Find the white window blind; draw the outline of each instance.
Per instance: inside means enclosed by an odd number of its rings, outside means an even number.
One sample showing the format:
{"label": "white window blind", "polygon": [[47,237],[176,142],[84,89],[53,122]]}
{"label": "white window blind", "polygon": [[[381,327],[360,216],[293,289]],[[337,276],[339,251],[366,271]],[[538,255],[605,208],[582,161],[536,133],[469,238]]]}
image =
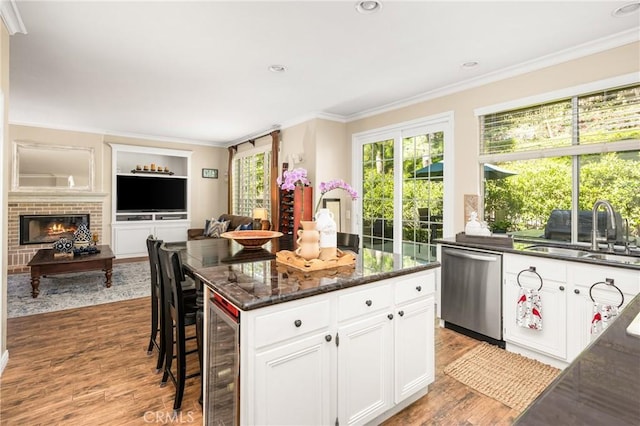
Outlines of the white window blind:
{"label": "white window blind", "polygon": [[549,151],[563,151],[564,148],[590,144],[605,144],[624,141],[634,141],[640,143],[640,85],[635,85],[605,90],[518,109],[487,114],[480,116],[481,141],[480,154],[483,159],[502,154],[508,157],[517,154],[530,158],[547,156]]}

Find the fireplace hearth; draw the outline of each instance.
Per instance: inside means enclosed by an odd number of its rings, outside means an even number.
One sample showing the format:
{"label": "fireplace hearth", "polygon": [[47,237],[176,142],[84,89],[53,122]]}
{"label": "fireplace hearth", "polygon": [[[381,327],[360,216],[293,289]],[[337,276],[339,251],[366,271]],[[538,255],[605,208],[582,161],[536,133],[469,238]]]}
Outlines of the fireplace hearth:
{"label": "fireplace hearth", "polygon": [[19,221],[20,231],[20,245],[41,244],[52,243],[61,238],[73,239],[73,235],[75,231],[80,224],[85,223],[90,226],[90,214],[52,214],[50,215],[20,215]]}

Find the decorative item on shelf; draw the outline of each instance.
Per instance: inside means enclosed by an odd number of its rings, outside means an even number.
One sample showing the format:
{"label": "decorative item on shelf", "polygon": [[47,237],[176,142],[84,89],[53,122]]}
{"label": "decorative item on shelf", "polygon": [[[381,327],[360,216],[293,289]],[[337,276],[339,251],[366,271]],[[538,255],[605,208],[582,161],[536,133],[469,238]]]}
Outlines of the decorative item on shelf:
{"label": "decorative item on shelf", "polygon": [[92,243],[95,247],[99,241],[99,234],[96,232],[95,231],[92,235]]}
{"label": "decorative item on shelf", "polygon": [[297,231],[298,238],[297,241],[298,247],[295,251],[296,255],[306,260],[317,259],[320,254],[320,247],[319,242],[320,238],[320,234],[316,227],[316,222],[312,221],[301,221],[300,223],[303,229]]}
{"label": "decorative item on shelf", "polygon": [[64,259],[73,258],[74,253],[73,252],[73,241],[66,238],[61,238],[55,242],[51,245],[54,251],[54,258],[58,259],[62,258]]}
{"label": "decorative item on shelf", "polygon": [[74,247],[82,249],[88,247],[91,243],[93,239],[92,234],[88,227],[85,223],[81,223],[74,232],[73,243]]}
{"label": "decorative item on shelf", "polygon": [[271,230],[271,224],[268,218],[269,217],[267,209],[263,208],[254,208],[253,211],[253,216],[254,220],[253,229],[258,230]]}

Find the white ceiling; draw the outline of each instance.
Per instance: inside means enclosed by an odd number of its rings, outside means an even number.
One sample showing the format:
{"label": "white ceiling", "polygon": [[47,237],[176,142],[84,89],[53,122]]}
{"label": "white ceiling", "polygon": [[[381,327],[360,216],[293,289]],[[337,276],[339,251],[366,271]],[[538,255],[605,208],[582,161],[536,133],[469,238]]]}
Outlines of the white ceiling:
{"label": "white ceiling", "polygon": [[[509,1],[487,2],[383,1],[382,11],[369,15],[357,14],[354,1],[199,1],[195,2],[145,1],[15,1],[28,33],[11,35],[10,123],[148,137],[225,146],[271,129],[318,116],[347,121],[399,103],[426,98],[431,93],[463,87],[639,40],[640,14],[636,12],[624,17],[612,17],[612,10],[631,1]],[[287,72],[279,75],[268,70],[271,64],[283,64]],[[479,67],[464,70],[462,62],[479,61]]]}

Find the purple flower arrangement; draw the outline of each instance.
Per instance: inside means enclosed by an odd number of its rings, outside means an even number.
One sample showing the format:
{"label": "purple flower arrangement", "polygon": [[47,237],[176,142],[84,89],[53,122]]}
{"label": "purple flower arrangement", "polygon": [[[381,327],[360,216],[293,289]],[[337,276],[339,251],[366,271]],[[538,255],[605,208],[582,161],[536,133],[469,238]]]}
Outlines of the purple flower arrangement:
{"label": "purple flower arrangement", "polygon": [[302,168],[294,168],[296,169],[288,170],[283,172],[283,176],[277,178],[277,183],[281,189],[290,190],[294,190],[296,186],[307,186],[311,184],[307,177],[307,170]]}
{"label": "purple flower arrangement", "polygon": [[353,200],[357,199],[358,195],[356,191],[347,183],[341,179],[336,179],[326,182],[320,182],[319,188],[321,195],[316,206],[315,210],[316,214],[320,206],[323,198],[326,193],[335,189],[341,189],[346,191]]}
{"label": "purple flower arrangement", "polygon": [[[284,171],[282,176],[277,178],[277,183],[280,188],[286,190],[294,190],[298,186],[302,187],[310,185],[307,175],[307,170],[302,168],[295,168],[295,169]],[[341,189],[346,191],[353,200],[358,198],[357,192],[347,183],[341,179],[336,179],[326,182],[321,182],[319,188],[321,195],[316,206],[315,211],[317,213],[325,194],[335,189]]]}

